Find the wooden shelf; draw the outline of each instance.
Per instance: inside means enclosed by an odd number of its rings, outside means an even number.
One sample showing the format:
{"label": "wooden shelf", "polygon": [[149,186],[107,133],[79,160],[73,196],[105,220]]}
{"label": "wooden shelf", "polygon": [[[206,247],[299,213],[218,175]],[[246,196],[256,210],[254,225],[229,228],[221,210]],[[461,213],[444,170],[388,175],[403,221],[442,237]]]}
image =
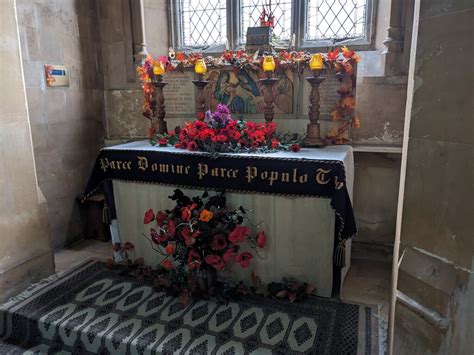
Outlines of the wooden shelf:
{"label": "wooden shelf", "polygon": [[354,144],[353,147],[353,151],[355,152],[368,153],[380,153],[401,154],[402,152],[402,146],[394,145],[362,145]]}

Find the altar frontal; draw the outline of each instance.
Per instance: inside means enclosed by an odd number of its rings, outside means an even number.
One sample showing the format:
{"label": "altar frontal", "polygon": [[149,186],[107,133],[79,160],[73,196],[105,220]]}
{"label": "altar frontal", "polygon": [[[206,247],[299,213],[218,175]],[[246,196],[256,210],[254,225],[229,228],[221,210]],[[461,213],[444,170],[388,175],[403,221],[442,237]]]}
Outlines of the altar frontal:
{"label": "altar frontal", "polygon": [[353,236],[356,232],[354,217],[351,204],[347,190],[344,166],[342,161],[334,160],[322,160],[286,157],[284,153],[276,157],[271,154],[261,155],[225,154],[215,155],[198,152],[178,152],[171,148],[157,147],[152,150],[126,150],[102,149],[96,161],[95,166],[87,187],[87,195],[94,193],[101,183],[107,180],[118,180],[197,188],[289,196],[329,198],[337,216],[335,236],[338,240],[344,240]]}

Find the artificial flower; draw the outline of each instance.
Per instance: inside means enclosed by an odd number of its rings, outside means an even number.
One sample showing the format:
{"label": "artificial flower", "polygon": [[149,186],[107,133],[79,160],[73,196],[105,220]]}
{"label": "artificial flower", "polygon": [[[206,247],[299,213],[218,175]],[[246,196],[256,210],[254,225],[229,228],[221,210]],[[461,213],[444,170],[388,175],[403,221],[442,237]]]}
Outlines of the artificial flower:
{"label": "artificial flower", "polygon": [[224,235],[220,234],[216,234],[213,238],[211,244],[211,248],[214,250],[222,250],[226,248],[227,247],[227,243],[225,238]]}
{"label": "artificial flower", "polygon": [[210,265],[214,267],[216,270],[220,270],[223,269],[224,265],[225,265],[224,262],[221,257],[220,257],[216,255],[209,255],[205,257],[205,262]]}
{"label": "artificial flower", "polygon": [[154,209],[148,209],[145,213],[144,220],[144,224],[148,224],[152,222],[155,218],[155,216],[153,210]]}
{"label": "artificial flower", "polygon": [[226,263],[230,262],[233,258],[235,255],[234,249],[232,248],[230,248],[226,250],[222,256],[223,261]]}
{"label": "artificial flower", "polygon": [[167,233],[170,238],[174,237],[176,229],[176,224],[175,220],[171,219],[168,222],[167,229]]}
{"label": "artificial flower", "polygon": [[199,231],[196,231],[192,232],[190,226],[186,225],[181,231],[181,235],[183,238],[185,242],[186,246],[189,246],[187,247],[194,245],[196,238],[200,236],[202,232],[198,230]]}
{"label": "artificial flower", "polygon": [[202,261],[202,259],[199,253],[194,250],[190,250],[188,254],[187,264],[189,269],[191,270],[198,269],[200,268]]}
{"label": "artificial flower", "polygon": [[168,255],[172,255],[173,254],[175,249],[173,244],[170,243],[169,242],[165,248],[165,251]]}
{"label": "artificial flower", "polygon": [[339,53],[339,48],[335,48],[333,51],[329,51],[326,56],[328,61],[336,61],[338,57]]}
{"label": "artificial flower", "polygon": [[199,220],[205,222],[209,222],[213,217],[213,213],[210,211],[206,209],[205,209],[201,211],[199,218]]}
{"label": "artificial flower", "polygon": [[157,224],[161,227],[166,219],[168,218],[168,214],[163,211],[158,211],[155,218],[156,218]]}
{"label": "artificial flower", "polygon": [[197,150],[197,146],[196,142],[192,141],[188,143],[187,148],[187,149],[191,151],[195,151]]}
{"label": "artificial flower", "polygon": [[166,270],[170,270],[174,268],[173,264],[170,260],[166,259],[162,261],[161,264]]}
{"label": "artificial flower", "polygon": [[266,244],[266,233],[263,231],[262,231],[258,233],[256,238],[256,242],[259,248],[264,248]]}
{"label": "artificial flower", "polygon": [[342,46],[341,48],[343,56],[348,59],[352,58],[352,56],[356,53],[352,50],[351,50],[346,46]]}
{"label": "artificial flower", "polygon": [[159,146],[167,146],[168,144],[168,139],[164,138],[161,138],[158,142]]}
{"label": "artificial flower", "polygon": [[301,148],[299,144],[292,144],[291,147],[291,151],[294,152],[299,152]]}
{"label": "artificial flower", "polygon": [[250,229],[247,227],[242,226],[238,226],[234,228],[234,229],[229,235],[229,241],[233,243],[234,244],[241,244],[250,233]]}
{"label": "artificial flower", "polygon": [[154,243],[156,244],[160,244],[168,239],[166,235],[160,232],[159,234],[156,230],[157,229],[151,228],[150,231],[151,238]]}
{"label": "artificial flower", "polygon": [[242,268],[247,268],[250,264],[251,261],[253,257],[251,253],[249,252],[243,252],[241,253],[236,255],[234,260],[240,264]]}

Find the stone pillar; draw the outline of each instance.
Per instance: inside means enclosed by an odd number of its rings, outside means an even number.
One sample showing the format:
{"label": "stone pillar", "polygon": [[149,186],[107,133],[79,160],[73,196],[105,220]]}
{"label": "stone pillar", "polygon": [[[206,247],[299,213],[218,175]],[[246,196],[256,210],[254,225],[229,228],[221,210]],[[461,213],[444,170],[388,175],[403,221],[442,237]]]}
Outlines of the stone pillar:
{"label": "stone pillar", "polygon": [[403,12],[403,0],[391,0],[390,9],[390,15],[389,26],[387,29],[387,36],[383,43],[386,47],[383,53],[385,57],[385,76],[395,76],[399,74],[401,70],[403,46],[404,40]]}
{"label": "stone pillar", "polygon": [[145,36],[145,17],[143,0],[132,0],[132,5],[131,9],[133,38],[134,48],[133,50],[136,64],[142,63],[148,54]]}
{"label": "stone pillar", "polygon": [[46,203],[38,187],[30,126],[21,56],[15,0],[1,0],[0,5],[0,72],[2,83],[0,90],[0,277],[0,303],[35,281],[54,272],[54,263],[49,241],[49,230]]}

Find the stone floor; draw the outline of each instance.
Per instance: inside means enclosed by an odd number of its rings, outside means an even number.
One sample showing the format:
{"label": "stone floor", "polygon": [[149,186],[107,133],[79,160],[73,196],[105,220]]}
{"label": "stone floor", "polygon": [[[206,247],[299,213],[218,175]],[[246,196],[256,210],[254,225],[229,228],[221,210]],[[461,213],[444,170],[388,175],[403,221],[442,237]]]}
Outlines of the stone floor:
{"label": "stone floor", "polygon": [[[388,316],[391,270],[391,264],[385,262],[362,259],[353,259],[351,268],[345,281],[341,297],[345,302],[354,302],[375,305],[379,305],[380,329],[379,333],[381,354],[384,354]],[[112,248],[110,242],[101,242],[93,240],[86,240],[69,247],[61,250],[55,253],[56,272],[61,272],[81,262],[88,257],[106,259],[111,257],[112,253]]]}
{"label": "stone floor", "polygon": [[56,272],[61,272],[80,263],[87,258],[96,258],[105,260],[112,257],[112,246],[111,242],[101,242],[96,240],[88,239],[61,250],[57,251],[54,255]]}

